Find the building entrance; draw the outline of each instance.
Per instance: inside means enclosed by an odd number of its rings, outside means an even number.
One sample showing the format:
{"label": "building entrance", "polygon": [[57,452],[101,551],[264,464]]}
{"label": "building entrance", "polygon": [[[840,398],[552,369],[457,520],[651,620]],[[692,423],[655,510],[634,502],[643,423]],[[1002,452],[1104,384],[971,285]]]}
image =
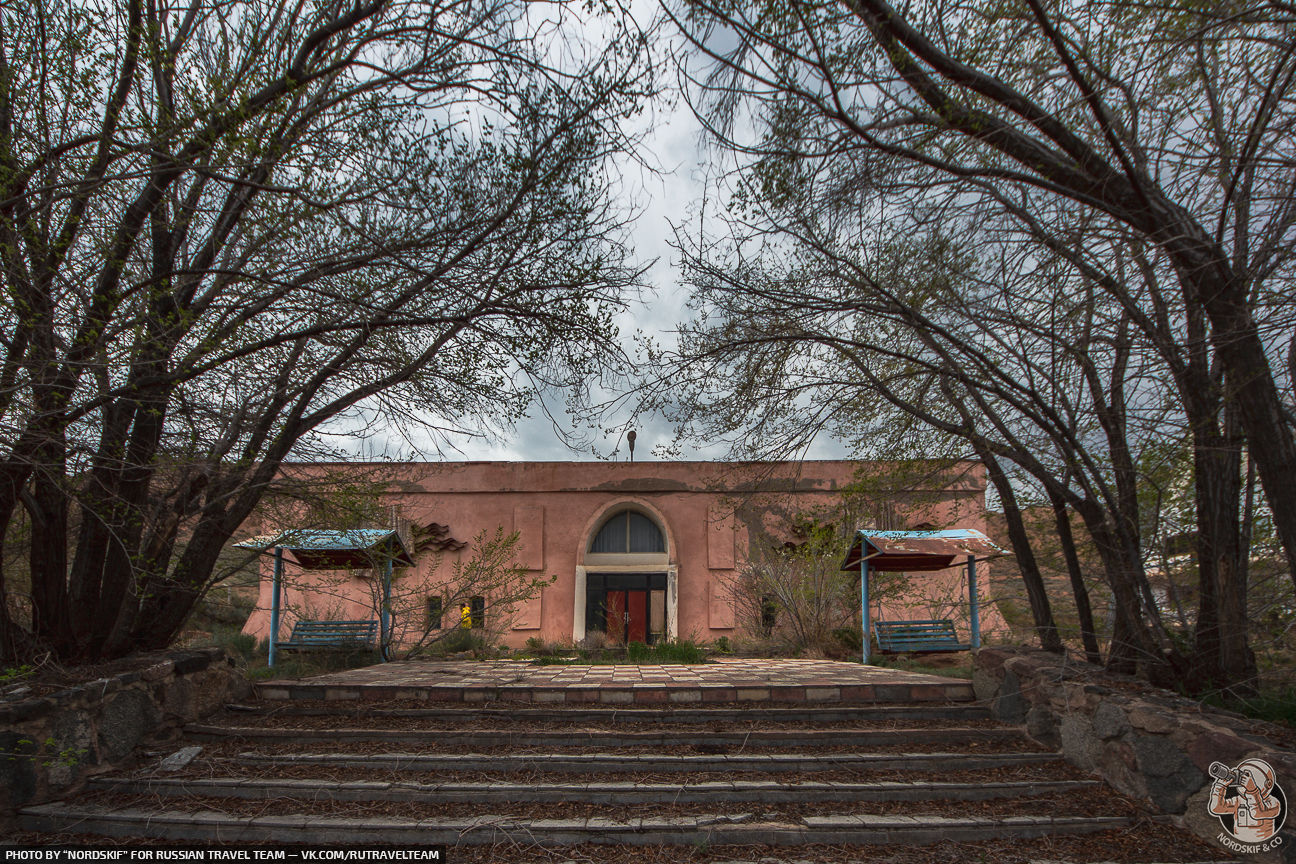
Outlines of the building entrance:
{"label": "building entrance", "polygon": [[586,629],[605,631],[612,640],[625,644],[637,640],[650,645],[660,642],[665,632],[666,620],[666,573],[591,573],[587,575]]}

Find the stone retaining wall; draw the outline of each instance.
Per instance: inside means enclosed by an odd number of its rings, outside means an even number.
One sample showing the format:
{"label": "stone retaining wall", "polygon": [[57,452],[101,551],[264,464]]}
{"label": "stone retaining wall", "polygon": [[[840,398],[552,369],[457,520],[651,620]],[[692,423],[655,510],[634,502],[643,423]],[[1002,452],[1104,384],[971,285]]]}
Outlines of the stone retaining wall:
{"label": "stone retaining wall", "polygon": [[[1099,776],[1121,793],[1147,801],[1220,849],[1236,855],[1239,851],[1221,843],[1221,820],[1207,811],[1212,782],[1207,770],[1215,760],[1235,767],[1243,758],[1260,757],[1276,770],[1278,784],[1287,796],[1289,809],[1296,805],[1296,752],[1278,745],[1267,737],[1281,731],[1276,727],[1148,687],[1135,679],[1109,675],[1099,667],[1034,649],[997,647],[979,649],[975,657],[974,691],[978,700],[989,703],[997,720],[1022,727],[1032,740],[1061,751],[1071,765]],[[1284,828],[1269,851],[1241,854],[1243,861],[1296,863],[1296,814],[1288,814]]]}
{"label": "stone retaining wall", "polygon": [[210,715],[232,699],[246,698],[251,689],[221,648],[160,655],[156,664],[143,669],[105,678],[39,698],[0,703],[0,834],[16,829],[15,808],[60,798],[78,789],[86,778],[129,762],[138,744],[162,744],[179,737],[183,725]]}

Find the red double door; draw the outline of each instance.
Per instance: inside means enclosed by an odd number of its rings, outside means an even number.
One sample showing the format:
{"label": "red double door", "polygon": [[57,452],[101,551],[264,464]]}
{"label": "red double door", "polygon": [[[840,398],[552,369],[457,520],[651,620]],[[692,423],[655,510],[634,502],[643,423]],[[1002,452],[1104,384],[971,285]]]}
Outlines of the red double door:
{"label": "red double door", "polygon": [[649,617],[648,591],[640,590],[609,590],[607,594],[607,625],[609,634],[620,636],[625,643],[636,641],[648,643]]}
{"label": "red double door", "polygon": [[662,573],[590,573],[587,578],[587,596],[586,621],[587,629],[604,631],[613,641],[625,644],[636,641],[654,645],[664,638],[666,618],[666,575]]}

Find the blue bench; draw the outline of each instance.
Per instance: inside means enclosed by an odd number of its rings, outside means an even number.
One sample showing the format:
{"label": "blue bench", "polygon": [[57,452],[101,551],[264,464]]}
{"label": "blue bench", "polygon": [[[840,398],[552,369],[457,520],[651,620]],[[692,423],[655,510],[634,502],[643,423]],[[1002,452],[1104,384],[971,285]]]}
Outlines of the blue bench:
{"label": "blue bench", "polygon": [[374,650],[377,639],[378,622],[373,620],[304,621],[300,620],[295,623],[288,641],[276,643],[276,649],[291,651],[332,650]]}
{"label": "blue bench", "polygon": [[874,622],[874,628],[880,653],[928,653],[962,651],[970,651],[971,645],[959,642],[953,623],[950,619]]}

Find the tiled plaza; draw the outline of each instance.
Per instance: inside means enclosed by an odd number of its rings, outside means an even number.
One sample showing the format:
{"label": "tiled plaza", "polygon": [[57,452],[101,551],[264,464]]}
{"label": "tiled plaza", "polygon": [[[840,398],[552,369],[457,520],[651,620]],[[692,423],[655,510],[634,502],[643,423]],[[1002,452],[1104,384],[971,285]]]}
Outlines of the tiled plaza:
{"label": "tiled plaza", "polygon": [[792,659],[728,658],[701,665],[533,665],[525,661],[401,661],[296,680],[272,680],[258,685],[258,693],[266,699],[391,700],[638,703],[643,704],[757,702],[874,702],[967,701],[973,698],[971,681],[841,662]]}

